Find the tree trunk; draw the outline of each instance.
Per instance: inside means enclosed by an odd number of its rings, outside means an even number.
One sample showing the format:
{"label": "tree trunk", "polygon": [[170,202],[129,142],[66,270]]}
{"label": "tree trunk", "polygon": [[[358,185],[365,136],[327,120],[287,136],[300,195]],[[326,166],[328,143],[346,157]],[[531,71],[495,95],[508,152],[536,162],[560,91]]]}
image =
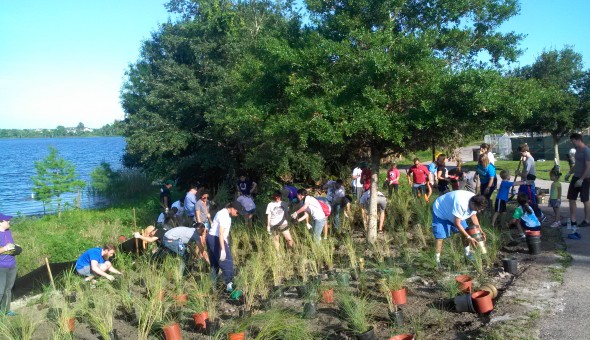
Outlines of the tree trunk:
{"label": "tree trunk", "polygon": [[367,234],[367,240],[370,244],[374,244],[377,239],[377,225],[378,221],[377,204],[377,194],[379,186],[378,179],[379,179],[380,161],[380,157],[381,153],[374,147],[371,147],[371,162],[372,172],[370,192],[369,216],[369,220]]}
{"label": "tree trunk", "polygon": [[58,219],[61,218],[61,209],[60,205],[61,201],[60,199],[60,195],[58,193],[57,198],[57,209]]}
{"label": "tree trunk", "polygon": [[551,135],[552,135],[554,147],[555,159],[559,162],[560,159],[559,154],[559,142],[560,138],[555,134],[552,133]]}
{"label": "tree trunk", "polygon": [[436,159],[436,156],[435,143],[433,140],[431,145],[432,157],[432,161],[433,163]]}

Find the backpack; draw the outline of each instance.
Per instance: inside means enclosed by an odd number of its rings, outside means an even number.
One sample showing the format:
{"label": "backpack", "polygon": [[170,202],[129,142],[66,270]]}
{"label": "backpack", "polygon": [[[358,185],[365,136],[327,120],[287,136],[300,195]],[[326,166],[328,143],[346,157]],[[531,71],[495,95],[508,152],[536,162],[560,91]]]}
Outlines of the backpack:
{"label": "backpack", "polygon": [[325,216],[328,217],[330,216],[331,212],[331,207],[327,204],[320,200],[318,200],[319,203],[323,211]]}

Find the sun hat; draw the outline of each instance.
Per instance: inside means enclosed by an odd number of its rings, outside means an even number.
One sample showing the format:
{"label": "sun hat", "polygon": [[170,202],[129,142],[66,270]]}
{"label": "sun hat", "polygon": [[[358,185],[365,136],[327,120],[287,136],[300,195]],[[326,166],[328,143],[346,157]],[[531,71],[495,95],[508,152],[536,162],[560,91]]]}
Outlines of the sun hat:
{"label": "sun hat", "polygon": [[2,213],[0,213],[0,221],[9,221],[14,217],[12,216],[6,215]]}

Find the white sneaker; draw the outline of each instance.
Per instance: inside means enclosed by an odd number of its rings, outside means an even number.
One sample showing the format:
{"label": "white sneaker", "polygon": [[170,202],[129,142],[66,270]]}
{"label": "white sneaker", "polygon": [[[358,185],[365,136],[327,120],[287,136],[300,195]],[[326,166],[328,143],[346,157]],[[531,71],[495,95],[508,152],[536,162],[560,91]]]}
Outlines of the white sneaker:
{"label": "white sneaker", "polygon": [[557,221],[555,222],[549,226],[552,228],[560,228],[562,226],[560,221]]}
{"label": "white sneaker", "polygon": [[231,283],[228,283],[226,289],[228,292],[232,292],[233,290],[233,282],[229,282]]}

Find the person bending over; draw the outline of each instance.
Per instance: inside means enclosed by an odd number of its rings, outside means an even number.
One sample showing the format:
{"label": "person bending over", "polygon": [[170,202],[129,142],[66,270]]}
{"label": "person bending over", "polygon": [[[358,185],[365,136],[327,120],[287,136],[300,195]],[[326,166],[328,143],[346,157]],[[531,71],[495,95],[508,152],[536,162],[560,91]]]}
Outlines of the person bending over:
{"label": "person bending over", "polygon": [[115,253],[115,247],[112,243],[107,243],[101,247],[92,248],[85,251],[78,259],[75,266],[76,272],[80,275],[84,276],[86,281],[92,280],[96,275],[104,277],[110,281],[114,281],[114,277],[108,273],[112,273],[122,275],[122,273],[114,268],[109,260]]}

